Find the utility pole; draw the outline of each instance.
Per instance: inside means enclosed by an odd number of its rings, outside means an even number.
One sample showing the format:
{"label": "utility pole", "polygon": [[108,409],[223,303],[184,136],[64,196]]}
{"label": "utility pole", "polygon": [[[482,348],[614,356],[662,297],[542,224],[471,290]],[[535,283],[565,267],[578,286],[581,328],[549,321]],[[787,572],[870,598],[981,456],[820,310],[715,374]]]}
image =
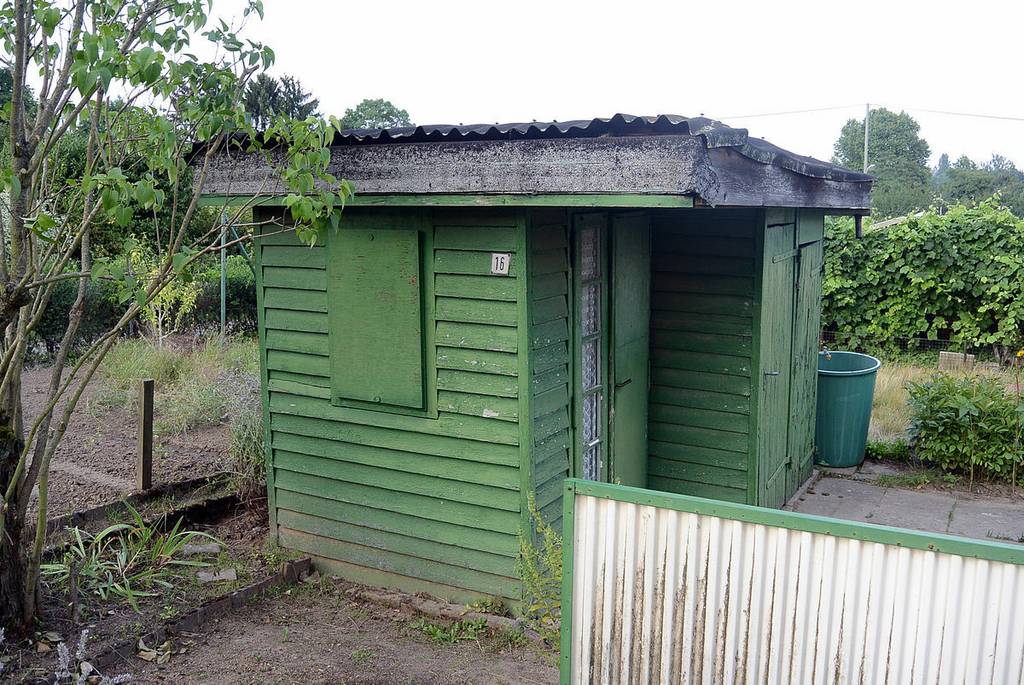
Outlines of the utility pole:
{"label": "utility pole", "polygon": [[222,209],[220,218],[221,222],[220,249],[220,331],[221,343],[223,346],[226,336],[226,253],[227,231],[227,211]]}
{"label": "utility pole", "polygon": [[[863,173],[867,174],[869,165],[868,156],[868,151],[870,128],[870,103],[866,103],[864,122],[864,136],[863,159]],[[855,218],[855,235],[858,239],[862,237],[862,216],[858,214]]]}
{"label": "utility pole", "polygon": [[868,147],[870,131],[870,103],[867,103],[866,106],[864,122],[864,137],[863,160],[863,173],[867,174],[869,165],[868,158]]}

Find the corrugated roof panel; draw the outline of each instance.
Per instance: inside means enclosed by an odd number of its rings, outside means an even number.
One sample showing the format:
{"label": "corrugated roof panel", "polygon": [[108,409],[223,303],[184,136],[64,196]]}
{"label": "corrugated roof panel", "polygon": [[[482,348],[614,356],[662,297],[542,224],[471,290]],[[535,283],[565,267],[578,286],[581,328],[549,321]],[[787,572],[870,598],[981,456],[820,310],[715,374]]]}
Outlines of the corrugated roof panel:
{"label": "corrugated roof panel", "polygon": [[431,125],[382,129],[350,129],[337,134],[334,141],[335,145],[350,145],[468,141],[639,136],[644,135],[690,135],[703,137],[707,148],[734,148],[739,154],[763,164],[773,164],[808,177],[848,182],[864,182],[874,180],[870,175],[852,171],[824,161],[790,152],[761,139],[750,137],[747,129],[730,127],[718,121],[703,117],[692,118],[675,115],[641,116],[617,114],[609,118],[596,118],[588,120],[461,125]]}

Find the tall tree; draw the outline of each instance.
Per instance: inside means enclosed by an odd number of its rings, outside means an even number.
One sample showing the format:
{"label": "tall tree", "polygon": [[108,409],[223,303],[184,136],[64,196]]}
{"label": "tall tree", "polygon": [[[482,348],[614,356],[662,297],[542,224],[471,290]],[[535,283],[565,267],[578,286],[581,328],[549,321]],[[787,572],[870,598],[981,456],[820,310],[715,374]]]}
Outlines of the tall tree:
{"label": "tall tree", "polygon": [[1018,216],[1024,217],[1024,172],[1018,170],[1011,160],[1001,155],[994,154],[988,163],[979,164],[965,155],[960,156],[942,175],[937,171],[932,180],[933,191],[943,201],[949,203],[976,204],[994,195],[1000,195],[1000,201]]}
{"label": "tall tree", "polygon": [[277,80],[265,73],[260,73],[250,82],[245,92],[244,103],[245,109],[252,118],[254,127],[258,130],[264,130],[269,126],[273,116],[281,111],[282,105],[281,87]]}
{"label": "tall tree", "polygon": [[389,101],[384,99],[364,99],[354,108],[347,109],[341,120],[342,127],[346,129],[378,129],[383,128],[406,127],[413,125],[407,111],[399,108]]}
{"label": "tall tree", "polygon": [[245,109],[250,115],[257,130],[262,130],[268,127],[275,116],[283,116],[293,119],[302,119],[317,115],[319,100],[303,89],[298,79],[287,75],[277,79],[265,73],[261,73],[255,77],[247,88],[244,100]]}
{"label": "tall tree", "polygon": [[[912,117],[904,112],[896,113],[884,108],[878,108],[870,111],[870,130],[868,149],[869,170],[876,178],[873,194],[873,209],[879,217],[897,216],[928,205],[930,201],[928,185],[931,174],[928,165],[930,153],[928,144],[919,134],[920,126]],[[850,118],[843,127],[834,147],[834,160],[840,165],[857,170],[863,168],[864,156],[864,121]]]}
{"label": "tall tree", "polygon": [[949,155],[947,153],[943,153],[940,157],[932,178],[933,185],[941,185],[948,178],[950,167]]}
{"label": "tall tree", "polygon": [[308,92],[304,90],[298,79],[284,74],[280,80],[280,109],[277,113],[293,119],[302,119],[316,115],[319,104],[319,99],[315,98]]}
{"label": "tall tree", "polygon": [[[259,43],[242,40],[228,24],[206,27],[211,0],[5,0],[0,7],[0,36],[11,77],[7,154],[0,164],[0,192],[10,197],[0,227],[0,627],[24,634],[35,624],[41,558],[46,537],[50,463],[86,387],[120,332],[201,256],[217,248],[217,230],[188,239],[210,163],[216,153],[241,138],[254,150],[270,144],[283,154],[266,156],[295,200],[290,208],[299,237],[311,242],[333,224],[352,187],[328,174],[326,149],[339,122],[305,121],[298,125],[278,117],[259,138],[240,104],[246,83],[257,70],[271,65],[273,53]],[[31,337],[47,309],[56,284],[66,280],[78,286],[37,417],[25,415],[20,389]],[[158,264],[142,278],[115,263],[94,260],[91,248],[94,227],[107,220],[126,228],[140,210],[151,214],[158,247]],[[129,305],[116,324],[71,361],[86,306],[89,280],[99,277],[114,282]],[[53,174],[62,145],[70,143],[85,121],[81,164]],[[28,81],[37,78],[40,84],[34,113],[24,104]],[[244,15],[263,13],[261,0],[247,0]],[[27,526],[27,512],[37,492],[35,519]],[[131,102],[169,103],[142,111]],[[208,40],[214,45],[191,50],[190,41]],[[252,205],[227,213],[230,224]],[[221,55],[214,62],[201,61],[195,53]],[[130,176],[126,166],[139,164]]]}

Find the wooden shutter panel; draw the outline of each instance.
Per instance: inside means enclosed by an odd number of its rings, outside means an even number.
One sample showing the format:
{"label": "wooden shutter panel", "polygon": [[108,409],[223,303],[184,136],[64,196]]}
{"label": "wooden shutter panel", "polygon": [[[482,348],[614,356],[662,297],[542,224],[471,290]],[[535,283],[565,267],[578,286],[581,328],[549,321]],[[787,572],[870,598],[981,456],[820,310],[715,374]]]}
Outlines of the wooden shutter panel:
{"label": "wooden shutter panel", "polygon": [[328,309],[332,390],[334,398],[353,400],[420,409],[424,407],[423,336],[421,281],[420,237],[418,230],[396,229],[343,229],[328,237],[329,264]]}

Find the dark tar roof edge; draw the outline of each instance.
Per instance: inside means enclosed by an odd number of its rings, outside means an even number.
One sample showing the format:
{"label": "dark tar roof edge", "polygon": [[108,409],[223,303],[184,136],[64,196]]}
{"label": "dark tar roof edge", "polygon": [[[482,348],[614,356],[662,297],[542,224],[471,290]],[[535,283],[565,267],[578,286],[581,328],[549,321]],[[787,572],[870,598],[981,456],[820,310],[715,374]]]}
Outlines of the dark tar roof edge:
{"label": "dark tar roof edge", "polygon": [[772,164],[804,176],[843,182],[870,182],[874,180],[871,175],[853,171],[828,162],[790,152],[761,139],[750,137],[747,129],[730,127],[718,121],[703,117],[692,118],[674,115],[639,116],[619,113],[611,117],[559,122],[541,122],[463,125],[431,125],[377,129],[349,129],[336,134],[333,145],[355,145],[468,141],[513,140],[658,135],[689,135],[703,137],[707,148],[731,148],[747,158],[765,164]]}

